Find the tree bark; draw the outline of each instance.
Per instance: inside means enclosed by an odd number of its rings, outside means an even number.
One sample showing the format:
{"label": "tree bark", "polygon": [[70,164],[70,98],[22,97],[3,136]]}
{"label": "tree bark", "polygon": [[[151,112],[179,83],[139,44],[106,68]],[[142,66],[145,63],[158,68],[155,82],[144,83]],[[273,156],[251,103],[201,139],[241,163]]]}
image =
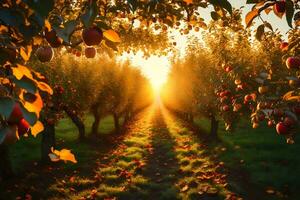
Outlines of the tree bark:
{"label": "tree bark", "polygon": [[115,113],[113,115],[114,120],[114,124],[116,132],[119,132],[120,128],[119,120],[119,116]]}
{"label": "tree bark", "polygon": [[79,132],[79,136],[78,139],[80,140],[84,140],[85,136],[85,126],[81,118],[70,110],[69,108],[65,106],[64,109],[64,110],[68,116],[69,116],[72,121],[76,126]]}
{"label": "tree bark", "polygon": [[96,135],[97,135],[100,123],[101,117],[96,107],[92,112],[94,117],[94,121],[92,125],[92,127],[91,134]]}
{"label": "tree bark", "polygon": [[46,164],[51,162],[49,157],[49,153],[51,153],[51,149],[53,146],[54,150],[56,145],[55,132],[55,125],[53,124],[49,124],[46,122],[47,123],[43,123],[45,127],[44,126],[44,130],[42,133],[41,154],[41,159],[42,163]]}
{"label": "tree bark", "polygon": [[9,147],[7,145],[1,144],[0,147],[0,162],[1,160],[0,169],[0,177],[5,180],[10,178],[14,175],[10,158],[9,153]]}
{"label": "tree bark", "polygon": [[193,114],[189,114],[189,122],[193,123],[194,122],[194,118]]}
{"label": "tree bark", "polygon": [[130,111],[126,111],[125,114],[124,119],[124,123],[122,124],[125,124],[130,120],[131,116],[131,112]]}
{"label": "tree bark", "polygon": [[212,139],[217,140],[218,138],[218,133],[217,135],[218,131],[219,121],[217,120],[216,119],[215,115],[211,115],[211,124],[210,135]]}

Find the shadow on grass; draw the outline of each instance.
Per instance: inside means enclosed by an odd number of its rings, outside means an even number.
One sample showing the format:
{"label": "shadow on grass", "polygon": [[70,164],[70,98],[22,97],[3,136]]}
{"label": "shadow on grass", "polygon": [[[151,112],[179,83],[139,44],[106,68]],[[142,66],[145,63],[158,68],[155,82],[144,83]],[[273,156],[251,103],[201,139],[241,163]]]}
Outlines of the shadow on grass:
{"label": "shadow on grass", "polygon": [[[57,142],[57,148],[64,147],[72,150],[78,160],[78,164],[64,163],[51,163],[48,165],[42,165],[36,158],[40,158],[39,151],[41,136],[35,139],[30,138],[15,147],[14,154],[23,153],[24,160],[15,164],[22,164],[22,166],[16,166],[16,171],[15,176],[8,180],[0,182],[0,199],[15,199],[17,198],[26,199],[26,195],[30,195],[33,199],[46,199],[57,198],[68,199],[71,194],[87,189],[92,188],[99,181],[98,177],[94,177],[94,169],[98,166],[99,158],[106,153],[112,151],[125,137],[127,126],[118,134],[111,133],[111,134],[100,135],[96,137],[88,137],[83,141],[79,142],[76,138],[76,136],[68,135],[63,139],[58,137]],[[65,128],[59,127],[58,132],[63,132],[70,135],[76,129],[69,127],[67,123]],[[32,152],[33,156],[29,155],[30,151],[27,150],[33,146]],[[26,161],[32,157],[31,161]],[[26,146],[26,151],[23,150]]]}
{"label": "shadow on grass", "polygon": [[142,174],[149,180],[147,184],[144,185],[143,189],[147,191],[148,195],[145,199],[179,199],[179,194],[178,188],[174,185],[177,181],[179,173],[179,166],[174,149],[175,142],[171,136],[160,110],[156,110],[153,118],[151,132],[151,150],[148,159],[147,157],[146,167]]}

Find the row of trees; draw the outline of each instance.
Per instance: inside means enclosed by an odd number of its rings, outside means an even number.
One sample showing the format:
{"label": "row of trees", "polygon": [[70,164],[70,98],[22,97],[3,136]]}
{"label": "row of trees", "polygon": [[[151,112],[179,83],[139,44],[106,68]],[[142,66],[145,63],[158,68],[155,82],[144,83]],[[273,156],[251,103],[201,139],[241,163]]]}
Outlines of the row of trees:
{"label": "row of trees", "polygon": [[[121,51],[146,49],[146,53],[157,53],[155,48],[164,53],[173,47],[164,43],[166,35],[144,40],[140,37],[148,37],[151,32],[165,33],[169,28],[181,29],[186,34],[192,29],[198,30],[202,27],[207,27],[198,11],[200,7],[205,8],[210,7],[214,9],[211,13],[212,18],[225,29],[245,32],[239,23],[235,23],[240,17],[233,9],[229,1],[206,0],[194,1],[187,0],[179,1],[140,1],[132,0],[128,1],[118,0],[114,1],[98,0],[72,0],[60,1],[24,0],[20,1],[8,0],[2,0],[0,6],[0,65],[0,145],[7,137],[28,134],[30,129],[32,134],[36,135],[44,129],[45,120],[55,118],[51,116],[53,105],[59,105],[59,100],[55,101],[56,95],[52,97],[53,93],[63,94],[65,88],[59,86],[51,88],[47,83],[46,77],[29,65],[32,61],[32,55],[36,53],[42,62],[50,61],[53,57],[53,48],[57,57],[61,53],[61,49],[70,48],[77,57],[81,57],[81,48],[88,46],[85,50],[86,57],[95,57],[96,51],[95,47],[104,47],[112,51],[117,51],[122,37],[124,46],[120,45]],[[297,71],[299,67],[299,34],[297,30],[299,23],[299,0],[247,0],[246,4],[252,4],[253,8],[245,17],[246,28],[250,27],[253,21],[262,21],[256,32],[256,37],[264,47],[263,55],[268,52],[266,69],[261,72],[254,67],[248,67],[247,62],[240,66],[236,59],[231,58],[222,53],[225,42],[214,48],[220,57],[214,66],[219,66],[217,71],[221,76],[229,73],[229,78],[218,79],[223,83],[214,88],[218,91],[219,97],[231,99],[235,87],[240,88],[248,95],[245,100],[253,115],[254,123],[257,127],[256,119],[259,115],[254,105],[261,105],[251,102],[261,95],[253,94],[259,80],[259,87],[268,86],[272,94],[276,94],[271,98],[265,98],[264,102],[271,102],[272,111],[278,107],[280,116],[270,120],[276,122],[278,126],[278,133],[291,133],[289,120],[284,124],[277,123],[282,117],[282,111],[286,116],[292,108],[296,112],[296,103],[291,101],[299,101],[298,80]],[[261,16],[262,12],[268,13],[273,12],[280,17],[286,15],[287,22],[291,28],[295,27],[289,37],[289,42],[284,46],[285,52],[272,50],[279,47],[279,41],[270,24],[263,20]],[[276,66],[281,57],[276,56],[278,51],[283,54],[280,66],[287,62],[288,70],[281,73]],[[146,41],[148,45],[155,41],[153,48],[146,48],[140,40]],[[295,87],[291,92],[284,95],[289,83]],[[228,110],[232,105],[222,103],[223,112]],[[135,31],[134,21],[140,21],[139,31]],[[124,109],[118,107],[115,119]],[[232,127],[231,120],[226,120],[228,128]],[[261,46],[252,44],[244,47],[251,48]],[[254,75],[257,79],[253,85],[247,82],[252,83]],[[220,66],[224,66],[226,72],[219,70]],[[5,148],[1,144],[1,152],[6,152]],[[231,42],[227,42],[226,48],[232,46]],[[215,30],[214,26],[209,26],[210,31]],[[233,85],[231,78],[236,82],[238,86]],[[244,79],[243,74],[252,78]],[[290,76],[287,82],[285,73]],[[67,109],[72,110],[72,106],[68,105]],[[42,70],[46,73],[50,67]],[[266,92],[266,87],[259,89]],[[44,121],[41,111],[45,113]],[[75,117],[72,121],[78,121]],[[228,36],[228,40],[233,38]],[[218,39],[226,38],[222,36]],[[243,71],[238,73],[238,69]],[[63,75],[58,73],[58,77]]]}
{"label": "row of trees", "polygon": [[[294,143],[295,130],[298,124],[299,106],[298,97],[294,96],[295,92],[294,89],[298,88],[299,82],[296,71],[300,67],[299,63],[286,61],[286,58],[291,55],[298,55],[299,49],[299,44],[292,43],[299,34],[299,30],[290,31],[288,35],[289,41],[285,42],[280,34],[270,29],[269,31],[265,30],[263,36],[254,38],[250,31],[244,28],[241,21],[240,13],[237,9],[232,15],[236,17],[231,21],[230,26],[224,26],[222,21],[218,21],[212,22],[208,27],[210,32],[203,34],[203,42],[199,42],[198,38],[191,39],[187,50],[187,54],[185,58],[175,58],[173,64],[170,76],[162,94],[165,104],[172,109],[178,112],[187,120],[192,120],[194,116],[206,114],[211,120],[211,135],[216,139],[218,126],[218,120],[222,119],[225,123],[226,130],[232,130],[242,116],[250,117],[253,128],[257,128],[263,121],[267,122],[268,126],[276,128],[277,133],[285,136],[288,143]],[[291,67],[292,62],[295,66]]]}

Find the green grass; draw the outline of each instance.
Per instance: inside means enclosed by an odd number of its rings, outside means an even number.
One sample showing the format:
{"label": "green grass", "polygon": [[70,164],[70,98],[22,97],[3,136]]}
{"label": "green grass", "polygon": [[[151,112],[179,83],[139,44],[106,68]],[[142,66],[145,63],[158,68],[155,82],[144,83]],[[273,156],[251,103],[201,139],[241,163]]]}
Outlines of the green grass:
{"label": "green grass", "polygon": [[[214,150],[218,152],[219,159],[232,169],[243,168],[250,176],[250,181],[258,185],[265,190],[270,189],[274,190],[278,197],[288,193],[290,199],[298,199],[298,188],[300,188],[300,155],[300,141],[296,139],[296,143],[292,145],[286,144],[285,138],[276,134],[275,128],[269,128],[265,125],[262,124],[258,129],[252,129],[250,123],[246,120],[242,120],[234,132],[226,132],[223,124],[220,124],[219,132],[218,133],[221,143],[213,146]],[[200,118],[195,121],[198,126],[207,132],[209,131],[210,121],[204,118]],[[274,197],[274,195],[270,195],[271,198]]]}
{"label": "green grass", "polygon": [[[56,127],[56,137],[58,145],[57,149],[64,148],[71,149],[74,153],[78,162],[83,163],[87,162],[90,158],[98,152],[97,149],[91,148],[89,144],[83,143],[78,144],[77,140],[78,136],[78,132],[76,127],[69,118],[65,118],[58,123]],[[12,163],[15,172],[19,172],[24,166],[24,164],[36,162],[40,160],[40,155],[41,135],[38,135],[37,138],[33,138],[32,136],[27,138],[23,138],[15,144],[11,146],[10,151]],[[99,130],[99,134],[107,134],[111,133],[114,129],[114,125],[112,116],[109,116],[101,120]],[[87,135],[90,134],[93,117],[90,115],[88,115],[85,120],[86,128]],[[67,164],[66,167],[74,167],[74,164]]]}

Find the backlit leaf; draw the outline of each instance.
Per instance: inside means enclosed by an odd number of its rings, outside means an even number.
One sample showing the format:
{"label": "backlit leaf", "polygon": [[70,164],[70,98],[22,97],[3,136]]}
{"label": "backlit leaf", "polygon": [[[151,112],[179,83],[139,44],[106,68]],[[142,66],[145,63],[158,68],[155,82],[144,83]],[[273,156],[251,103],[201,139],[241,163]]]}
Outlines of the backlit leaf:
{"label": "backlit leaf", "polygon": [[43,124],[39,121],[37,121],[36,124],[31,127],[31,133],[35,138],[37,135],[38,134],[44,130],[44,128]]}
{"label": "backlit leaf", "polygon": [[43,106],[43,102],[41,96],[40,97],[39,93],[35,93],[34,96],[36,97],[34,101],[32,102],[26,101],[26,99],[24,97],[25,94],[23,90],[20,95],[20,99],[24,101],[23,104],[25,109],[29,111],[30,112],[34,112],[39,118],[39,114]]}
{"label": "backlit leaf", "polygon": [[121,42],[121,40],[118,34],[118,32],[117,34],[114,30],[110,29],[111,30],[104,31],[104,34],[103,32],[104,37],[113,42],[117,42],[117,43]]}
{"label": "backlit leaf", "polygon": [[188,5],[193,3],[193,0],[182,0]]}
{"label": "backlit leaf", "polygon": [[16,67],[12,67],[13,75],[19,80],[21,80],[24,75],[28,77],[28,78],[32,78],[32,75],[29,69],[26,67],[19,64],[18,63]]}
{"label": "backlit leaf", "polygon": [[252,23],[252,22],[254,19],[255,18],[259,15],[259,10],[255,9],[253,10],[248,13],[247,14],[245,18],[246,27],[248,28]]}
{"label": "backlit leaf", "polygon": [[20,54],[24,61],[28,61],[31,55],[32,49],[31,45],[28,45],[26,49],[23,47],[20,48]]}
{"label": "backlit leaf", "polygon": [[45,92],[46,92],[51,95],[53,94],[53,90],[52,89],[47,83],[43,82],[38,82],[37,85],[39,89]]}
{"label": "backlit leaf", "polygon": [[63,149],[59,151],[60,150],[54,150],[52,147],[52,153],[49,154],[49,156],[51,160],[52,161],[56,162],[60,160],[65,161],[69,161],[75,163],[77,163],[77,161],[74,155],[75,154],[72,154],[70,150],[66,149]]}

